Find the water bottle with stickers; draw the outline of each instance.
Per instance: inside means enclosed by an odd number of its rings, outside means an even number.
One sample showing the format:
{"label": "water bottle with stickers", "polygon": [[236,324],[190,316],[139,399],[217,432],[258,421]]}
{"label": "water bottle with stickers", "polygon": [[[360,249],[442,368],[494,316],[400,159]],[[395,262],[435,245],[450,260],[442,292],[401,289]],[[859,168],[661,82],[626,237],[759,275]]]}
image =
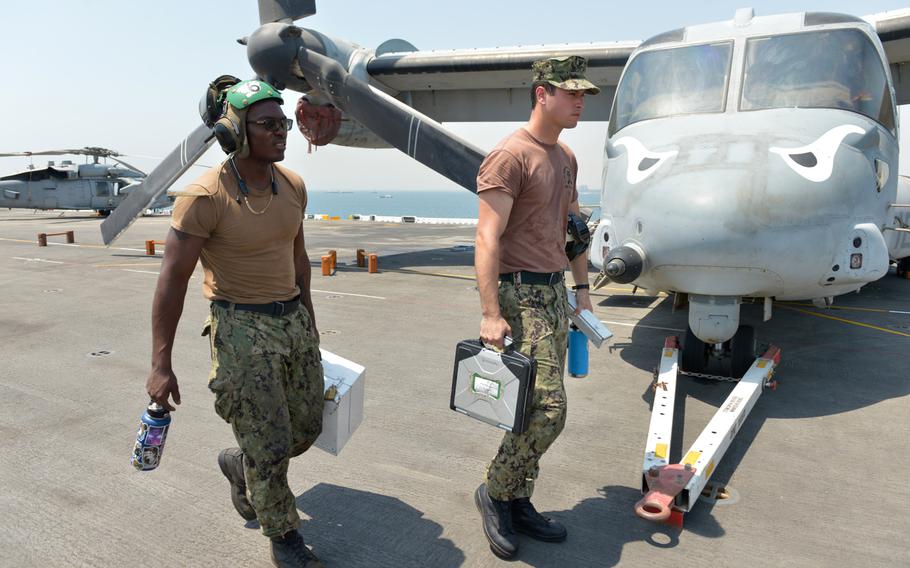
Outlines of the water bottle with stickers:
{"label": "water bottle with stickers", "polygon": [[131,456],[131,463],[136,470],[143,471],[149,471],[155,469],[160,463],[171,419],[169,414],[164,407],[151,401],[145,412],[141,417],[133,452]]}

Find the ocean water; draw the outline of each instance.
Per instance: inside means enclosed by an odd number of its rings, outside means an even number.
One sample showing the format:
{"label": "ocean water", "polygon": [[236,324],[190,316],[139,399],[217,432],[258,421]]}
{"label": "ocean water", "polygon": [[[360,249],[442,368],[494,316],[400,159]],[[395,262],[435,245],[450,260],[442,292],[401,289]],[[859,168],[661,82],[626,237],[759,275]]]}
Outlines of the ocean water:
{"label": "ocean water", "polygon": [[[466,190],[431,190],[429,191],[365,191],[341,192],[309,191],[308,197],[307,213],[346,217],[353,214],[370,215],[428,217],[441,218],[477,218],[477,196]],[[599,192],[580,192],[580,203],[585,204],[595,204],[599,198]]]}

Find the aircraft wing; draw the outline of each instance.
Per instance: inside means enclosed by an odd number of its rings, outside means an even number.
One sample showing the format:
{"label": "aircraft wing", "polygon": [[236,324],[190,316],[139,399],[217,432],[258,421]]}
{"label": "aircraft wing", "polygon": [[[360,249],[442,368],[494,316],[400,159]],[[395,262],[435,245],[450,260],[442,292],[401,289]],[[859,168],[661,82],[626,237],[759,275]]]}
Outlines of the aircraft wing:
{"label": "aircraft wing", "polygon": [[372,79],[394,91],[411,93],[410,105],[439,122],[486,121],[526,121],[530,110],[530,71],[532,62],[538,59],[566,55],[581,55],[588,59],[587,78],[603,89],[599,95],[587,98],[583,121],[607,121],[615,89],[627,60],[639,41],[527,46],[499,48],[381,53],[368,62],[367,71]]}
{"label": "aircraft wing", "polygon": [[910,103],[910,8],[885,12],[864,17],[863,19],[873,25],[879,36],[888,58],[899,105]]}

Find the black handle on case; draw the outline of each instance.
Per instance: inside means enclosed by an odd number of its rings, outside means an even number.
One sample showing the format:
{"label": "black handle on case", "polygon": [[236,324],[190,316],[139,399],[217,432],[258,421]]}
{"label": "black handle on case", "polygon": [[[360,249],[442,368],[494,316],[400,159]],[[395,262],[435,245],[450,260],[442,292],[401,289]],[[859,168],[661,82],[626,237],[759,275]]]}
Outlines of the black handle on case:
{"label": "black handle on case", "polygon": [[[503,352],[507,353],[515,350],[515,343],[514,339],[508,336],[504,336],[504,347]],[[481,347],[486,348],[486,344],[481,337],[478,340]],[[507,345],[505,343],[506,337],[512,342]]]}

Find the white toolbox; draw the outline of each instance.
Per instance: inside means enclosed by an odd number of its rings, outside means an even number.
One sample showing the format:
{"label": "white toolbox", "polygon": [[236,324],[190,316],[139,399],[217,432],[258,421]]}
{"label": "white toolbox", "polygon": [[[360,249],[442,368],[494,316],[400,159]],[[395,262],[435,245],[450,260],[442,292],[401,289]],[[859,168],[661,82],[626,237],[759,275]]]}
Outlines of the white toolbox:
{"label": "white toolbox", "polygon": [[605,340],[606,341],[612,337],[612,333],[590,310],[582,310],[580,314],[576,314],[577,302],[575,293],[571,290],[567,290],[567,299],[569,307],[569,318],[576,327],[599,349]]}
{"label": "white toolbox", "polygon": [[316,447],[337,456],[363,420],[365,371],[365,367],[320,348],[322,360],[326,398],[323,413],[323,425],[322,432],[315,442]]}

